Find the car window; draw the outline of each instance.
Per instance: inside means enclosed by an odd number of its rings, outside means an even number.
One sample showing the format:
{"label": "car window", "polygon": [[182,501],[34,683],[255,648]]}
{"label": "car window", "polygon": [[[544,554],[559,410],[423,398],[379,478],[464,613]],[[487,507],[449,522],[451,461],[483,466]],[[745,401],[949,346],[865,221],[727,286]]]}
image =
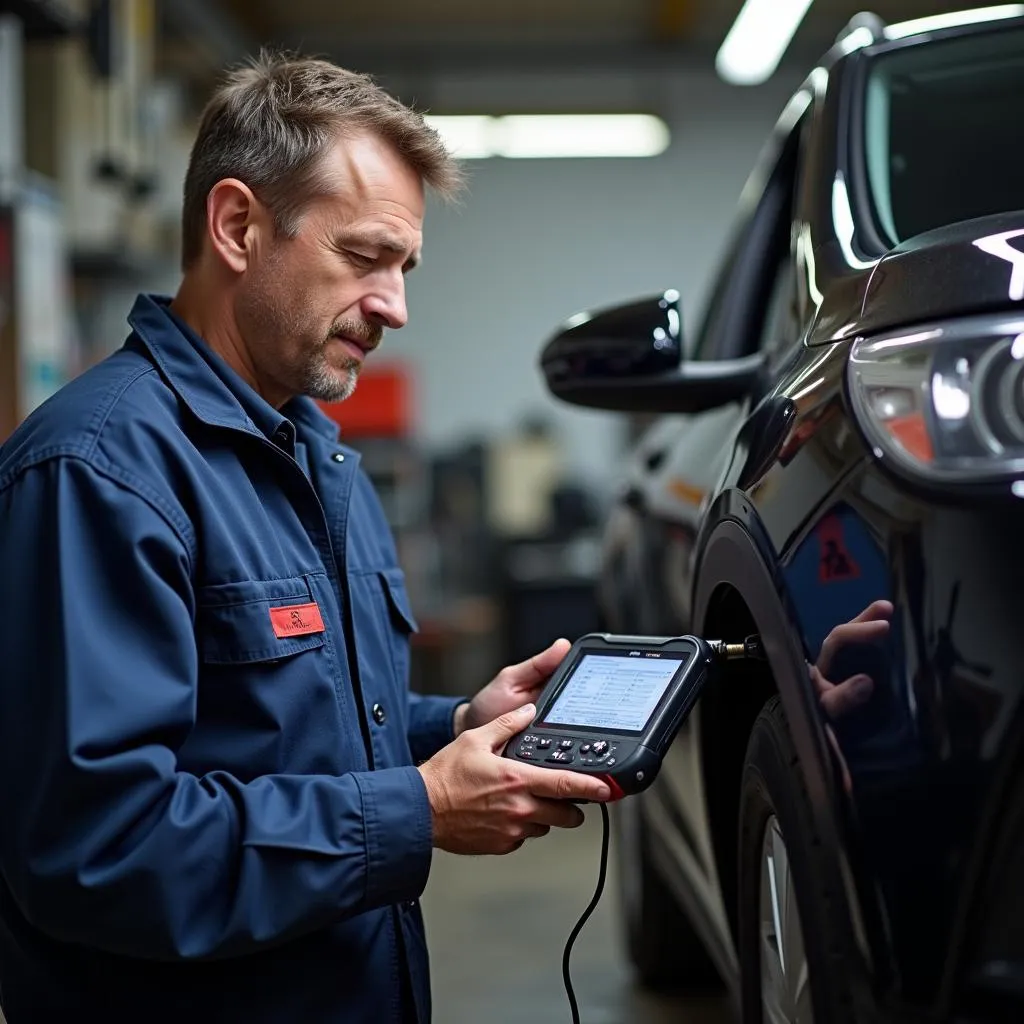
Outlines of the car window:
{"label": "car window", "polygon": [[803,133],[807,122],[806,113],[780,143],[776,160],[765,176],[763,190],[750,214],[740,223],[714,287],[694,353],[696,359],[729,359],[751,354],[768,344],[783,344],[794,336],[790,330],[785,338],[776,332],[785,328],[793,280],[789,273],[791,262],[791,223]]}
{"label": "car window", "polygon": [[788,250],[777,267],[759,336],[758,350],[765,352],[771,359],[791,345],[800,336],[795,280],[795,266],[791,254]]}
{"label": "car window", "polygon": [[871,61],[865,93],[864,150],[868,180],[878,223],[893,244],[936,227],[991,214],[1024,208],[1024,175],[1020,172],[1024,151],[1024,133],[1019,129],[1024,118],[1024,29],[1007,28],[994,32],[921,43],[877,56]]}

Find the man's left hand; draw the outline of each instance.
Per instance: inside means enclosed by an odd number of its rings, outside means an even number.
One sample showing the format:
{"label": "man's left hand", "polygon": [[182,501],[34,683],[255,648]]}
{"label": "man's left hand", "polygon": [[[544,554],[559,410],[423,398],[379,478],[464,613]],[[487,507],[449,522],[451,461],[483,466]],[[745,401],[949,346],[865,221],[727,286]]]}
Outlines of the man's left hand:
{"label": "man's left hand", "polygon": [[475,728],[489,723],[501,715],[512,711],[528,703],[535,703],[548,680],[567,654],[571,646],[567,639],[559,639],[544,651],[519,664],[506,667],[467,704],[460,705],[455,711],[454,728],[456,737],[465,730]]}

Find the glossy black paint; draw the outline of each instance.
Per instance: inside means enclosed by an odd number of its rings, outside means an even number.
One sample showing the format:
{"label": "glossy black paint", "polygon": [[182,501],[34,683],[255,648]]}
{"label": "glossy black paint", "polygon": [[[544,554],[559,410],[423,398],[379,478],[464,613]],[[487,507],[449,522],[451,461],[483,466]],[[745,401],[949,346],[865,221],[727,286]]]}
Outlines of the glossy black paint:
{"label": "glossy black paint", "polygon": [[678,293],[671,292],[601,312],[580,314],[550,340],[543,350],[540,363],[550,392],[568,403],[597,408],[655,413],[703,411],[746,394],[762,363],[757,354],[744,358],[705,363],[682,363],[681,322]]}
{"label": "glossy black paint", "polygon": [[[996,501],[973,509],[920,501],[884,475],[851,428],[842,390],[845,346],[834,347],[828,364],[815,366],[823,383],[802,397],[770,467],[760,474],[752,463],[765,464],[756,445],[739,454],[716,502],[705,515],[695,568],[699,594],[707,590],[709,572],[748,596],[754,619],[776,637],[766,641],[787,713],[803,736],[802,767],[821,798],[817,802],[826,833],[848,836],[843,853],[852,870],[851,907],[885,925],[886,940],[871,950],[869,962],[882,964],[900,998],[927,1005],[938,997],[955,951],[948,946],[965,904],[969,906],[967,864],[985,838],[980,828],[995,764],[1018,753],[1022,686],[1015,636],[1024,606],[1016,566],[1024,552],[1024,515],[1018,506]],[[871,680],[870,698],[845,715],[830,715],[809,680],[779,653],[786,639],[833,684],[861,675]],[[886,635],[839,649],[824,667],[821,650],[828,635],[879,600],[892,602]],[[743,561],[723,573],[708,545],[727,523],[741,523],[744,536],[758,539]],[[745,577],[758,562],[772,578],[773,597],[753,593]],[[785,379],[769,405],[783,399],[801,380],[802,363]],[[848,562],[845,570],[828,571],[829,544]],[[824,737],[834,757],[830,771],[817,761]],[[786,622],[772,621],[772,600],[784,611]],[[697,599],[695,628],[702,629],[703,602]],[[746,477],[744,491],[731,487]]]}
{"label": "glossy black paint", "polygon": [[917,236],[891,250],[878,264],[870,276],[864,298],[864,308],[857,321],[858,333],[872,333],[889,328],[954,316],[993,311],[1024,309],[1024,268],[1024,240],[1024,210],[963,222]]}
{"label": "glossy black paint", "polygon": [[647,377],[676,370],[682,357],[681,323],[678,293],[669,292],[606,310],[580,314],[569,321],[546,345],[541,356],[541,365],[550,387],[556,387],[563,381],[592,380],[627,377]]}
{"label": "glossy black paint", "polygon": [[[1024,507],[1009,487],[922,487],[892,470],[865,440],[847,398],[847,365],[852,340],[916,322],[952,321],[981,311],[1021,312],[1024,276],[1011,254],[993,255],[979,240],[1001,238],[1024,255],[1024,213],[1012,212],[931,231],[886,253],[864,204],[856,130],[865,63],[889,44],[878,41],[852,53],[837,47],[794,98],[754,173],[698,344],[699,360],[759,359],[745,394],[722,420],[714,480],[700,486],[672,476],[673,463],[697,474],[699,453],[687,462],[686,445],[699,434],[702,416],[685,417],[637,453],[637,464],[609,525],[602,598],[608,628],[636,632],[691,632],[736,641],[754,629],[763,637],[769,672],[739,671],[705,693],[680,741],[679,765],[702,767],[699,807],[672,780],[671,761],[644,799],[651,821],[662,821],[658,862],[676,871],[686,908],[727,980],[734,981],[737,777],[756,709],[774,692],[780,694],[800,761],[794,768],[809,796],[845,922],[840,934],[814,937],[842,949],[848,969],[854,1020],[1024,1020],[1024,869],[1024,675],[1019,647],[1024,598],[1017,567],[1024,556]],[[778,286],[793,309],[792,321],[778,332],[765,322],[766,297]],[[674,505],[664,497],[670,487],[688,496]],[[994,30],[982,24],[938,35]],[[672,853],[680,841],[691,849],[685,858]],[[928,45],[925,36],[892,46]],[[711,864],[700,838],[710,834]]]}

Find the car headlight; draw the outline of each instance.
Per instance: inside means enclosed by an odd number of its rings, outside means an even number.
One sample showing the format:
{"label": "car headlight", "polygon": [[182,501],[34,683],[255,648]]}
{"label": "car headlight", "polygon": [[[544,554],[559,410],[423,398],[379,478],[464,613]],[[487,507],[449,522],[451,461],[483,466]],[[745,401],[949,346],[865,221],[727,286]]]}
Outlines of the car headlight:
{"label": "car headlight", "polygon": [[891,456],[904,468],[934,480],[972,482],[1024,475],[1024,319],[991,316],[966,319],[951,324],[909,329],[854,342],[849,365],[850,394],[857,418],[879,456]]}

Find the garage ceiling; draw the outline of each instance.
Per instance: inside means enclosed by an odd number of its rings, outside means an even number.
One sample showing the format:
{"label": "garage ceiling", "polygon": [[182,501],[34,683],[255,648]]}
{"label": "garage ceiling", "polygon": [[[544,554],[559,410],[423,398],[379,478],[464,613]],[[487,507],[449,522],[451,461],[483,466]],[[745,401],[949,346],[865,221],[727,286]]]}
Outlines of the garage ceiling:
{"label": "garage ceiling", "polygon": [[[709,64],[741,6],[741,0],[344,0],[159,0],[163,30],[161,61],[177,70],[212,68],[236,61],[266,43],[325,54],[337,61],[385,76],[410,70],[544,67],[626,68],[650,61]],[[790,49],[789,59],[805,66],[827,48],[852,15],[869,8],[890,22],[990,4],[992,0],[815,0]]]}
{"label": "garage ceiling", "polygon": [[[462,0],[296,0],[218,0],[248,30],[262,36],[276,36],[293,43],[299,39],[349,47],[358,42],[381,46],[410,42],[422,45],[456,42],[519,44],[527,41],[584,44],[595,41],[652,41],[681,40],[717,44],[741,8],[739,0]],[[876,0],[815,0],[799,34],[806,41],[819,45],[830,40],[853,15],[867,8],[893,21],[988,4],[959,0]]]}

